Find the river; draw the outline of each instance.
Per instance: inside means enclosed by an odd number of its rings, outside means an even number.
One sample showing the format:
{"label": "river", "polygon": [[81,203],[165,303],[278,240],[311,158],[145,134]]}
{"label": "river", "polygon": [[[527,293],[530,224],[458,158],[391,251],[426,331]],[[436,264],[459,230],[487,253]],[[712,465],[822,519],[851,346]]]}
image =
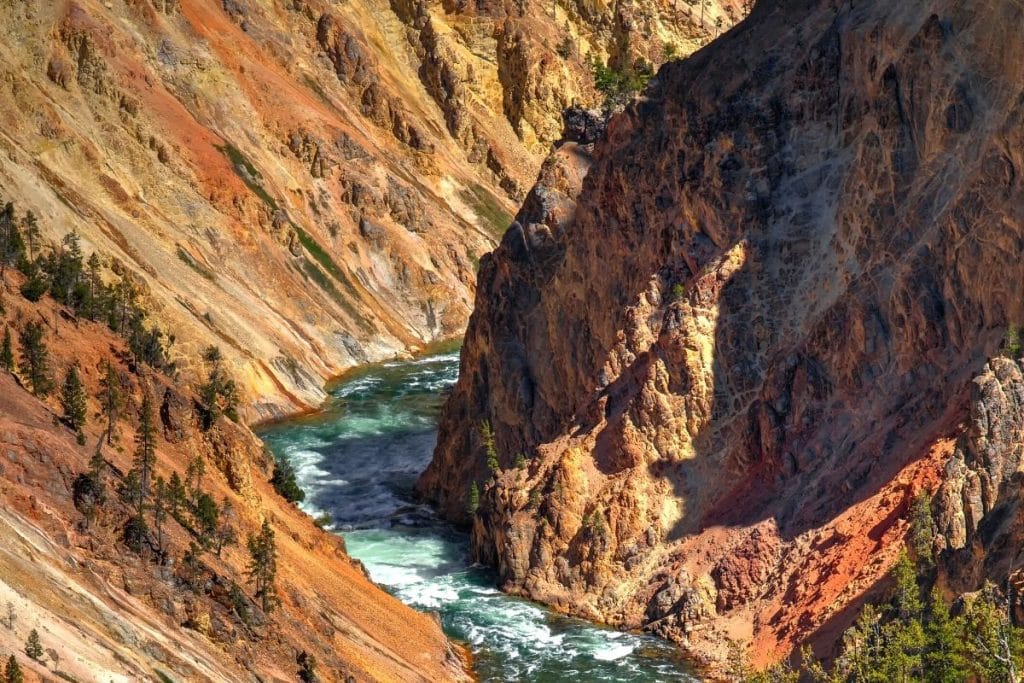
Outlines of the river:
{"label": "river", "polygon": [[333,518],[332,529],[344,537],[350,554],[363,562],[375,582],[415,609],[438,612],[447,635],[468,645],[474,655],[476,672],[482,681],[610,681],[696,681],[676,649],[657,638],[617,631],[559,615],[539,605],[500,593],[489,570],[468,563],[468,537],[437,518],[429,507],[413,504],[410,493],[417,477],[429,461],[436,438],[436,425],[446,392],[455,382],[458,371],[458,352],[446,352],[409,361],[377,364],[355,371],[329,388],[330,398],[319,412],[269,426],[259,431],[276,456],[290,458],[307,496],[302,508],[314,517],[328,512]]}

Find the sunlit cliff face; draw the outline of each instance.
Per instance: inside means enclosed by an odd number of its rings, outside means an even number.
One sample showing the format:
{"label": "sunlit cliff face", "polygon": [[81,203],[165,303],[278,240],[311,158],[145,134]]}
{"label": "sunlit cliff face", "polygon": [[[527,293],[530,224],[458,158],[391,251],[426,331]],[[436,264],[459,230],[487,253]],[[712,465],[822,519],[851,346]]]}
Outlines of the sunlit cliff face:
{"label": "sunlit cliff face", "polygon": [[106,4],[96,1],[7,3],[0,10],[10,38],[0,46],[7,94],[0,102],[5,162],[0,172],[0,195],[37,215],[45,239],[55,241],[72,229],[82,234],[84,250],[105,252],[143,284],[154,313],[177,339],[178,360],[189,374],[201,348],[216,342],[243,388],[250,420],[320,403],[324,381],[347,368],[461,334],[471,309],[478,260],[496,244],[561,128],[561,108],[573,103],[598,104],[590,58],[624,69],[687,54],[741,17],[742,9],[727,2],[708,2],[702,18],[669,2],[596,6],[540,3],[449,6],[427,2],[354,2],[237,0],[224,4],[174,0]]}
{"label": "sunlit cliff face", "polygon": [[[648,96],[610,123],[606,138],[594,146],[567,144],[549,163],[500,249],[482,263],[475,311],[463,349],[461,378],[446,408],[434,461],[419,489],[464,522],[466,493],[474,480],[486,489],[473,524],[477,556],[497,566],[507,588],[581,614],[658,631],[714,658],[727,639],[749,641],[754,659],[780,658],[802,640],[828,641],[893,561],[904,531],[903,512],[915,491],[936,486],[968,407],[971,379],[985,372],[1009,322],[1022,319],[1022,299],[1005,284],[1021,281],[1018,154],[1022,50],[1002,39],[1006,24],[1020,19],[1016,6],[983,13],[945,2],[895,6],[880,2],[841,8],[765,2],[745,22],[691,59],[662,70]],[[492,427],[502,472],[491,482],[480,424]],[[513,467],[520,452],[528,465]]]}

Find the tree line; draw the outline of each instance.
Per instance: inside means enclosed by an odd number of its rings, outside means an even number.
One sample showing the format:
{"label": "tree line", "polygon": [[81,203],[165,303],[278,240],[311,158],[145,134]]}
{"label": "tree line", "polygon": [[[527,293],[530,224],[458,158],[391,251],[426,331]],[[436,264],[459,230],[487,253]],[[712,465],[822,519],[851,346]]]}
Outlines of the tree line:
{"label": "tree line", "polygon": [[[146,368],[171,377],[178,371],[169,354],[175,339],[149,322],[139,286],[127,270],[114,265],[112,283],[105,280],[104,260],[95,252],[85,259],[77,233],[68,234],[55,246],[43,244],[37,219],[30,211],[19,218],[12,203],[6,203],[0,211],[0,281],[6,289],[8,269],[21,273],[20,295],[33,304],[48,295],[78,317],[104,323],[127,343],[129,372],[139,376],[137,395],[129,375],[110,357],[101,361],[98,389],[92,396],[100,410],[94,415],[89,415],[89,396],[79,364],[71,363],[57,382],[43,318],[5,322],[0,343],[0,370],[14,376],[27,390],[43,400],[57,392],[61,420],[85,446],[84,430],[93,419],[102,431],[86,470],[77,475],[72,486],[73,501],[87,530],[100,519],[123,519],[121,541],[132,551],[150,558],[160,566],[175,565],[175,578],[191,591],[203,591],[212,572],[203,559],[208,552],[219,557],[225,549],[240,544],[233,504],[226,497],[219,502],[203,487],[205,460],[197,453],[187,465],[184,478],[175,470],[165,477],[157,469],[157,449],[161,436],[159,409]],[[237,421],[238,391],[217,347],[204,350],[205,379],[197,386],[199,427],[207,432],[223,417]],[[257,605],[267,615],[277,607],[277,547],[273,529],[265,518],[258,532],[246,536],[247,580]],[[131,468],[123,474],[107,461],[103,449],[120,445],[119,426],[127,421],[134,426],[134,448]],[[276,465],[272,483],[290,502],[303,499],[291,466],[286,462]],[[237,585],[232,584],[231,599],[239,619],[248,625],[255,616],[248,599]],[[176,562],[167,527],[171,519],[192,538]],[[316,659],[304,653],[303,668],[311,676]],[[13,657],[7,671],[0,671],[0,680],[11,680],[10,667],[18,666]],[[112,492],[123,506],[114,508]],[[0,316],[7,316],[0,296]]]}
{"label": "tree line", "polygon": [[815,660],[808,647],[803,650],[800,666],[781,664],[761,672],[742,671],[739,677],[751,683],[792,683],[809,680],[825,683],[885,683],[894,682],[961,683],[965,681],[1018,683],[1024,664],[1024,629],[1017,625],[1013,615],[1016,593],[1008,578],[1002,587],[987,580],[977,592],[959,597],[950,605],[938,586],[937,571],[932,552],[934,531],[928,494],[922,494],[912,503],[908,549],[903,550],[890,573],[892,588],[883,602],[865,604],[853,625],[843,635],[839,655],[830,668]]}

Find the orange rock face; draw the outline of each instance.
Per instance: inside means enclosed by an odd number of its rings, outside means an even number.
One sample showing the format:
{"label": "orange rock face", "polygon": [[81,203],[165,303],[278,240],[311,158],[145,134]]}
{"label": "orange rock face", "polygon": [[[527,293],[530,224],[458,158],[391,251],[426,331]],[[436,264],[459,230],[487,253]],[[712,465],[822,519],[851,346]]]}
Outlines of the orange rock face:
{"label": "orange rock face", "polygon": [[[665,634],[707,658],[723,657],[726,638],[747,642],[757,663],[777,659],[802,642],[830,643],[890,566],[905,531],[903,516],[916,491],[938,487],[956,430],[967,416],[971,380],[985,369],[1007,326],[1024,317],[1022,242],[1024,218],[1020,157],[1024,48],[1005,38],[1006,27],[1020,25],[1022,9],[1008,4],[980,12],[952,1],[908,4],[761,2],[748,19],[691,59],[662,68],[646,97],[615,118],[597,145],[566,144],[553,156],[497,252],[482,261],[475,308],[463,350],[461,379],[446,407],[434,460],[418,486],[454,519],[472,524],[475,554],[498,567],[504,587],[578,614]],[[976,480],[1000,480],[975,446],[960,446],[961,486],[947,491],[946,525],[956,548],[985,547],[975,521],[996,507]],[[501,471],[491,477],[480,433],[484,420],[493,428]],[[465,498],[473,480],[484,487],[478,512],[470,519]]]}
{"label": "orange rock face", "polygon": [[176,337],[183,368],[208,344],[219,343],[246,396],[246,418],[257,421],[320,403],[324,381],[359,363],[406,353],[461,333],[470,311],[479,256],[492,249],[557,134],[562,107],[573,100],[595,103],[589,56],[626,64],[636,59],[662,61],[669,50],[686,55],[741,15],[732,2],[707,2],[704,21],[669,0],[621,8],[531,3],[460,3],[298,0],[131,0],[42,0],[0,5],[6,39],[0,43],[0,197],[38,215],[45,239],[53,241],[74,228],[82,235],[85,249],[110,254],[146,283],[154,314]]}
{"label": "orange rock face", "polygon": [[[78,364],[89,400],[84,446],[61,421],[56,395],[42,401],[32,396],[7,372],[0,373],[0,607],[5,625],[0,631],[0,650],[17,655],[29,681],[54,680],[58,671],[75,680],[151,681],[158,670],[175,681],[297,680],[297,655],[304,651],[316,657],[319,680],[439,681],[468,679],[460,650],[446,639],[437,620],[407,607],[370,582],[359,564],[348,557],[342,539],[316,527],[312,519],[277,495],[269,485],[270,455],[249,429],[222,418],[208,431],[199,430],[195,395],[157,375],[135,376],[119,359],[129,356],[123,344],[103,325],[73,318],[50,300],[30,305],[5,290],[3,326],[31,320],[42,322],[54,372],[58,380],[72,363]],[[134,428],[144,383],[149,386],[158,407],[155,474],[168,481],[174,472],[187,482],[186,466],[197,455],[207,464],[200,485],[226,514],[239,540],[216,554],[212,546],[198,556],[201,567],[193,573],[183,557],[196,536],[170,514],[162,526],[167,558],[159,562],[152,511],[146,512],[151,541],[137,554],[122,543],[124,524],[132,512],[117,493],[123,475],[133,467]],[[259,530],[266,519],[276,535],[278,607],[269,614],[262,613],[248,577],[247,537]],[[126,400],[118,426],[118,447],[106,446],[96,397],[105,360],[110,360],[125,377]],[[76,504],[75,482],[98,449],[106,459],[105,500],[89,524]],[[42,666],[21,655],[30,629],[37,629],[46,653]],[[16,615],[12,626],[7,626],[8,608]]]}

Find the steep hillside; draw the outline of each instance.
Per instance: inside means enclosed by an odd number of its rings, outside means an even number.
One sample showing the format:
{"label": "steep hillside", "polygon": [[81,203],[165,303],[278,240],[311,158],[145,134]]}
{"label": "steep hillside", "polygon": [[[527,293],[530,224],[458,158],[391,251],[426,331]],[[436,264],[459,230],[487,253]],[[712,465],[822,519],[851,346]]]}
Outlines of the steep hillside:
{"label": "steep hillside", "polygon": [[[446,407],[435,458],[418,487],[457,520],[472,524],[475,553],[498,568],[504,587],[590,617],[661,633],[710,658],[724,658],[727,640],[746,641],[755,662],[777,660],[803,641],[831,644],[892,563],[906,531],[905,512],[916,492],[941,486],[940,541],[959,554],[956,588],[973,591],[983,574],[1013,565],[1017,421],[1018,387],[1003,364],[986,367],[1009,325],[1024,320],[1022,145],[1024,49],[1007,31],[1023,24],[1022,8],[1010,2],[976,7],[949,1],[827,3],[763,0],[748,19],[687,61],[663,67],[645,98],[614,119],[597,145],[568,142],[552,157],[498,251],[482,260],[476,304],[463,349],[460,381]],[[1008,424],[986,435],[985,415],[1002,407]],[[968,424],[972,381],[991,400],[974,402],[980,419]],[[475,515],[466,509],[473,481],[483,488]],[[501,467],[492,477],[489,450]]]}
{"label": "steep hillside", "polygon": [[0,2],[5,38],[0,43],[0,185],[4,197],[37,214],[45,238],[52,240],[76,228],[87,246],[111,254],[146,284],[156,317],[178,332],[178,361],[193,361],[203,346],[219,343],[241,384],[249,420],[318,404],[324,380],[355,364],[400,353],[461,333],[469,312],[478,257],[491,249],[508,223],[508,212],[530,184],[560,125],[561,109],[573,100],[596,104],[590,58],[622,71],[690,52],[741,15],[739,2],[708,0],[698,8],[673,2],[456,3],[300,0],[72,0],[19,2]]}
{"label": "steep hillside", "polygon": [[[61,679],[81,681],[297,681],[302,652],[315,658],[318,681],[376,680],[467,680],[459,652],[446,640],[436,619],[408,608],[374,585],[347,555],[341,538],[318,529],[310,518],[278,496],[270,486],[270,456],[250,431],[222,417],[204,430],[197,397],[188,389],[145,367],[128,363],[131,354],[106,326],[77,317],[48,297],[33,305],[10,291],[23,280],[7,273],[0,330],[12,329],[15,358],[26,355],[18,333],[34,322],[41,325],[52,377],[60,384],[71,365],[78,367],[85,387],[87,420],[80,446],[55,393],[42,401],[28,392],[28,374],[0,373],[0,655],[16,654],[29,681]],[[155,401],[156,431],[151,493],[142,513],[149,530],[133,551],[126,533],[135,514],[129,493],[136,466],[142,400],[146,391]],[[266,520],[275,536],[277,602],[267,611],[251,580],[248,541]],[[123,399],[116,425],[116,445],[107,445],[99,399],[106,362],[111,362]],[[183,495],[158,525],[155,477],[173,484],[175,475],[185,484]],[[31,629],[38,631],[44,651],[41,663],[32,663],[23,653]],[[204,531],[202,513],[207,495],[219,511],[217,529]],[[206,471],[195,476],[195,463],[203,462]],[[237,538],[218,551],[220,539]]]}

